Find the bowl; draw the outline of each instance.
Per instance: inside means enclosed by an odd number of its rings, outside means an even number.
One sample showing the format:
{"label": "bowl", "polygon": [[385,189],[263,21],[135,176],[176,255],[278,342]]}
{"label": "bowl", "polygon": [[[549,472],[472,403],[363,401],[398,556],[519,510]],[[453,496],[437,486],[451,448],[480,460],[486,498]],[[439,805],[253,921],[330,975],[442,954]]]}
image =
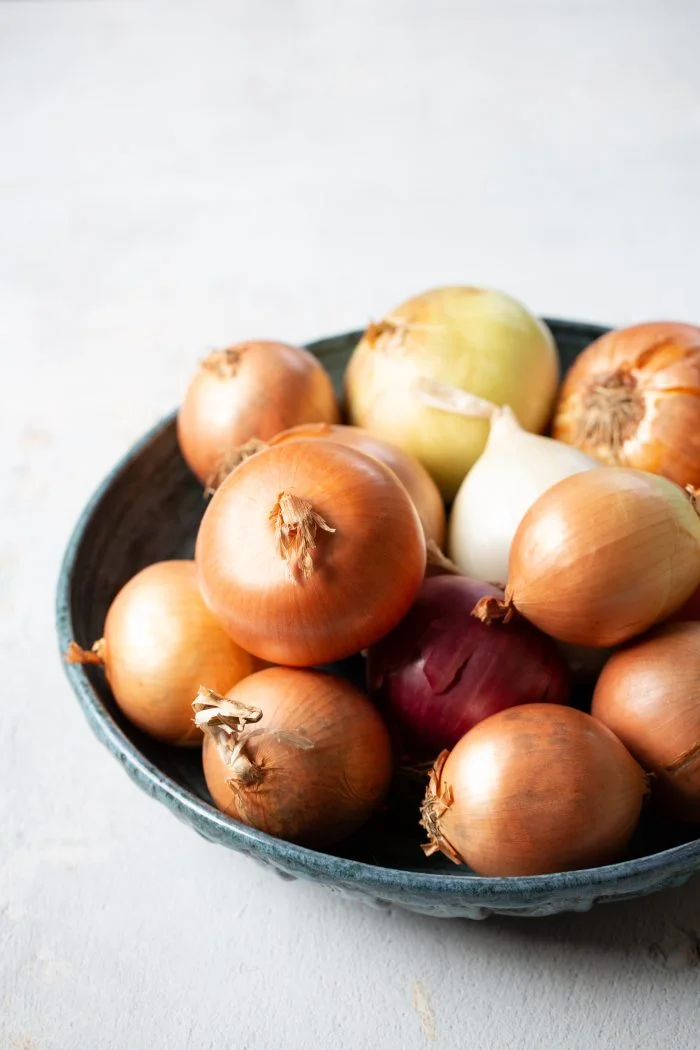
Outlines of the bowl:
{"label": "bowl", "polygon": [[[585,911],[597,903],[623,900],[684,883],[700,866],[700,840],[691,840],[697,829],[660,824],[647,813],[625,859],[614,865],[534,877],[482,878],[440,856],[426,859],[420,848],[422,838],[416,814],[422,786],[398,782],[385,810],[333,853],[322,853],[283,841],[237,823],[214,808],[204,782],[199,751],[175,749],[144,736],[121,715],[99,668],[64,664],[68,679],[93,731],[139,787],[210,841],[229,847],[273,868],[283,879],[310,878],[344,896],[384,909],[396,906],[426,915],[480,919],[494,913],[538,917],[565,911]],[[139,570],[155,561],[193,556],[195,536],[205,505],[200,486],[183,461],[178,450],[173,413],[137,443],[100,486],[80,518],[66,550],[57,592],[57,630],[61,653],[72,639],[87,647],[101,635],[107,608],[120,587]],[[605,329],[588,324],[549,320],[564,368]],[[340,394],[346,361],[362,333],[354,332],[316,342],[307,346],[328,368]],[[333,670],[363,684],[363,662],[359,657],[334,666]]]}

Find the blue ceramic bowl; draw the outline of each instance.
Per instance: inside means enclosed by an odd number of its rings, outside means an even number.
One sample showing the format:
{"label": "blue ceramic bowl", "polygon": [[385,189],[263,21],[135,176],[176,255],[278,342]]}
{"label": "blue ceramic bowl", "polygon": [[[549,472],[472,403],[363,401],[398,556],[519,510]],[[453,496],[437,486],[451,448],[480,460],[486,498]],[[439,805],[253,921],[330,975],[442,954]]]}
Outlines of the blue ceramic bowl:
{"label": "blue ceramic bowl", "polygon": [[[420,913],[448,917],[483,918],[493,913],[532,916],[589,909],[595,903],[626,899],[683,883],[700,865],[700,840],[688,840],[697,830],[656,825],[650,816],[645,817],[627,858],[615,865],[536,877],[480,878],[440,857],[426,859],[419,847],[422,837],[417,822],[418,797],[401,797],[414,789],[399,785],[386,810],[332,855],[284,842],[235,822],[213,808],[203,779],[199,752],[174,749],[145,737],[120,715],[100,668],[66,665],[67,677],[94,732],[139,786],[203,836],[273,867],[283,879],[307,878],[328,886],[333,891],[380,908],[396,905]],[[197,529],[205,506],[200,486],[181,459],[176,440],[174,416],[169,417],[144,437],[101,485],[78,522],[66,552],[58,586],[57,621],[59,645],[62,653],[73,638],[84,647],[101,635],[107,608],[119,588],[140,569],[155,561],[192,556]],[[330,371],[340,393],[345,365],[360,333],[351,333],[314,343],[309,347]],[[564,367],[604,329],[589,325],[550,321]],[[361,683],[363,672],[360,658],[334,668]]]}

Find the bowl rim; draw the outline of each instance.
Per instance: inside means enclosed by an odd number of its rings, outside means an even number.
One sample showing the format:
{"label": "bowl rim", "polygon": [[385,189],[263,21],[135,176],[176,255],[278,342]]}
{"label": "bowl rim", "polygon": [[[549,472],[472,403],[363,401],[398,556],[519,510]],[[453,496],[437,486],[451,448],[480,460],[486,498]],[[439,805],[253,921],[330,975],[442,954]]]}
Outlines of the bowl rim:
{"label": "bowl rim", "polygon": [[[539,897],[586,888],[611,886],[647,874],[700,867],[700,837],[660,852],[607,865],[532,876],[503,876],[455,875],[381,866],[321,852],[279,839],[233,820],[167,775],[131,741],[102,702],[83,665],[66,663],[62,657],[74,636],[71,606],[75,567],[86,532],[111,487],[154,442],[176,423],[177,411],[172,411],[147,431],[116,463],[89,498],[71,533],[61,563],[56,591],[55,614],[59,651],[66,676],[95,735],[123,765],[130,776],[154,798],[198,819],[232,844],[269,860],[291,864],[296,870],[346,883],[360,883],[364,889],[400,888],[422,894],[496,900],[526,893]],[[544,318],[549,325],[605,331],[603,326]],[[308,349],[359,335],[353,331],[302,344]]]}

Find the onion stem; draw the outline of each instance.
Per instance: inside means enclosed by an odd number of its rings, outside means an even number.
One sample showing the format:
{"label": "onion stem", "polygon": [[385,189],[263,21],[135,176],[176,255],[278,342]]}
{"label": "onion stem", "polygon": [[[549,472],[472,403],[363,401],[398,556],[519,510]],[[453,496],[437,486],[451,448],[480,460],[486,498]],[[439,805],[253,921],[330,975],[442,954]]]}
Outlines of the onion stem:
{"label": "onion stem", "polygon": [[104,652],[105,646],[104,639],[100,638],[94,643],[90,650],[86,650],[82,648],[74,641],[70,642],[64,656],[65,662],[72,664],[91,665],[104,666],[105,661],[104,656]]}
{"label": "onion stem", "polygon": [[225,379],[233,378],[236,375],[245,347],[237,346],[210,353],[202,362],[202,368],[215,374],[218,378]]}
{"label": "onion stem", "polygon": [[500,621],[507,623],[512,619],[514,612],[514,607],[511,599],[506,595],[505,599],[489,596],[480,599],[477,603],[472,612],[473,616],[485,624],[489,624]]}
{"label": "onion stem", "polygon": [[318,528],[330,533],[337,531],[313,510],[311,501],[285,491],[279,494],[277,502],[269,514],[269,519],[275,528],[279,556],[286,562],[291,577],[295,578],[299,571],[304,579],[310,578],[315,570],[311,553],[316,547],[316,535]]}

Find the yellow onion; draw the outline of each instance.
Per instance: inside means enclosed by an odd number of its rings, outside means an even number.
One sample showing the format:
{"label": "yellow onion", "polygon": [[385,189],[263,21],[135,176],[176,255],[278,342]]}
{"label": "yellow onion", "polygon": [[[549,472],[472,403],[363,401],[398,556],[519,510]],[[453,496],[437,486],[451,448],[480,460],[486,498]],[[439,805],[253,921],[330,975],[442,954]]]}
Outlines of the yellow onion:
{"label": "yellow onion", "polygon": [[203,765],[207,785],[217,807],[235,819],[274,836],[317,848],[329,845],[356,831],[370,816],[388,790],[392,768],[390,737],[382,719],[367,697],[346,680],[315,671],[276,667],[255,673],[224,696],[202,687],[193,704],[196,723],[204,734]]}
{"label": "yellow onion", "polygon": [[608,464],[628,466],[660,474],[682,485],[700,486],[700,327],[672,322],[642,324],[608,333],[597,340],[578,357],[565,378],[553,423],[553,437],[577,446],[590,455]]}
{"label": "yellow onion", "polygon": [[131,722],[153,737],[168,744],[193,745],[199,742],[200,734],[193,722],[191,707],[192,696],[203,680],[224,692],[260,667],[260,663],[231,639],[204,603],[198,589],[194,561],[174,560],[155,563],[145,568],[124,585],[110,605],[104,627],[104,636],[87,652],[72,642],[66,657],[69,662],[102,665],[117,704]]}
{"label": "yellow onion", "polygon": [[700,623],[675,623],[661,626],[612,656],[600,676],[593,697],[592,714],[613,731],[652,777],[652,791],[672,817],[693,822],[700,821]]}
{"label": "yellow onion", "polygon": [[346,397],[350,421],[396,444],[424,464],[447,499],[453,498],[464,476],[482,452],[488,435],[488,421],[477,418],[461,418],[427,407],[416,394],[412,383],[418,376],[441,380],[499,405],[508,404],[526,431],[541,431],[548,422],[554,402],[559,374],[558,357],[553,339],[547,327],[515,300],[498,291],[469,287],[447,287],[424,293],[398,306],[383,321],[370,325],[351,357],[346,374]]}
{"label": "yellow onion", "polygon": [[700,583],[700,521],[694,496],[664,478],[642,471],[610,467],[590,470],[564,479],[541,496],[525,515],[512,542],[505,602],[485,597],[474,611],[482,619],[509,618],[513,608],[555,639],[575,645],[601,647],[618,645],[662,621],[682,606]]}
{"label": "yellow onion", "polygon": [[202,362],[186,392],[177,417],[177,437],[183,457],[200,480],[212,491],[227,474],[229,457],[238,447],[254,438],[268,440],[280,431],[301,423],[312,421],[337,422],[339,411],[331,378],[316,357],[305,349],[273,341],[250,341],[210,353]]}
{"label": "yellow onion", "polygon": [[594,718],[575,709],[553,704],[528,704],[507,709],[484,720],[464,736],[450,753],[444,751],[433,769],[422,810],[422,822],[430,842],[423,848],[428,856],[439,850],[456,864],[467,864],[478,874],[488,876],[535,875],[600,865],[618,860],[636,828],[645,792],[644,772],[613,733]]}

